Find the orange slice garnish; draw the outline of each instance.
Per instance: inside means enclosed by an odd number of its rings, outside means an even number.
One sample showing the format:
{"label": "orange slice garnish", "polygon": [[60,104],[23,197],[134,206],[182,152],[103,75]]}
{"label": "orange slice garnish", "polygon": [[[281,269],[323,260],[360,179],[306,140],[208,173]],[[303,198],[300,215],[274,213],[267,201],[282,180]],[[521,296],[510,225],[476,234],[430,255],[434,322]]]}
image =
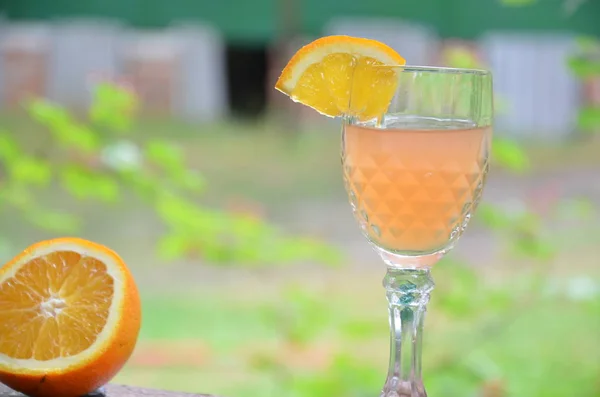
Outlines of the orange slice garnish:
{"label": "orange slice garnish", "polygon": [[405,64],[405,59],[389,46],[374,40],[344,36],[329,36],[318,39],[298,50],[283,70],[275,86],[276,89],[289,96],[295,101],[312,108],[325,115],[332,117],[351,115],[364,119],[378,117],[386,111],[394,95],[398,82],[398,69],[384,66],[400,66]]}
{"label": "orange slice garnish", "polygon": [[74,397],[84,395],[107,383],[121,369],[132,353],[139,333],[141,318],[140,298],[132,276],[124,263],[118,255],[104,246],[80,239],[62,238],[39,243],[30,247],[0,269],[0,381],[13,389],[34,397]]}

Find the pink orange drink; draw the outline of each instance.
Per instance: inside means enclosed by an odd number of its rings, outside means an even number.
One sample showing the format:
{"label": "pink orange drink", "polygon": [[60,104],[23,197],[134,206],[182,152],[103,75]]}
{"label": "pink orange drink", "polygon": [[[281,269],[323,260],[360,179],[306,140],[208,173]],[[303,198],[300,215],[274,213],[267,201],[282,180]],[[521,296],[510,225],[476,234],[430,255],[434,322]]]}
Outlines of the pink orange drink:
{"label": "pink orange drink", "polygon": [[491,127],[474,127],[457,122],[442,124],[420,119],[420,125],[399,122],[383,128],[348,125],[344,126],[343,159],[345,184],[356,216],[364,233],[371,242],[388,251],[403,255],[426,255],[446,248],[462,234],[480,197],[484,180],[487,173],[491,131]]}

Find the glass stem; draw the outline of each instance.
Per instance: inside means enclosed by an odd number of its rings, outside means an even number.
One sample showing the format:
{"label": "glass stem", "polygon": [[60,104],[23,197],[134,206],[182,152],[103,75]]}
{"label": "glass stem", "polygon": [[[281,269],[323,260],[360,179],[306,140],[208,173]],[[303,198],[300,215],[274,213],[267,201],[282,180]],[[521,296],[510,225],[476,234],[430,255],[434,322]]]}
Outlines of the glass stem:
{"label": "glass stem", "polygon": [[380,397],[423,397],[427,395],[424,388],[421,372],[421,352],[423,327],[427,304],[434,285],[429,269],[399,269],[389,267],[383,282],[389,304],[389,319],[391,332],[390,363],[387,379]]}

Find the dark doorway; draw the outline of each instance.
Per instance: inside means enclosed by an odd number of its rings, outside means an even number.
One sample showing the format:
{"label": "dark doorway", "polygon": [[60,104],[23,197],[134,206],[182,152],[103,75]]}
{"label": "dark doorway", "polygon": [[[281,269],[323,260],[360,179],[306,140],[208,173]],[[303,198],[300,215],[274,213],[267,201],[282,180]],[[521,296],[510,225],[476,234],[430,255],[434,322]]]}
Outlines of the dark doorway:
{"label": "dark doorway", "polygon": [[267,69],[267,51],[266,47],[229,43],[227,46],[227,67],[228,93],[230,108],[233,116],[237,117],[252,118],[262,116],[266,109],[267,100],[266,95]]}

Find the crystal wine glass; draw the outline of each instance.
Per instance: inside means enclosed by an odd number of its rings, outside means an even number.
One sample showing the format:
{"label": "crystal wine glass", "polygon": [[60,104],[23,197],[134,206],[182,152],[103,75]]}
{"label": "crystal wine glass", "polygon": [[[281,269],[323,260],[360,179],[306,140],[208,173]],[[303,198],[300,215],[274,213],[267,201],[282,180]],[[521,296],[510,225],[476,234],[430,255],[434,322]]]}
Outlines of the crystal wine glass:
{"label": "crystal wine glass", "polygon": [[[492,76],[488,71],[465,69],[403,66],[385,67],[399,76],[394,96],[385,112],[367,121],[347,115],[343,120],[342,149],[343,178],[353,211],[363,233],[388,267],[383,283],[389,303],[389,319],[391,331],[390,367],[381,397],[419,397],[426,396],[421,374],[421,347],[424,317],[430,294],[434,286],[429,269],[453,247],[466,228],[481,197],[489,166],[492,131],[493,107]],[[360,92],[351,91],[350,106],[358,114],[366,105]]]}

